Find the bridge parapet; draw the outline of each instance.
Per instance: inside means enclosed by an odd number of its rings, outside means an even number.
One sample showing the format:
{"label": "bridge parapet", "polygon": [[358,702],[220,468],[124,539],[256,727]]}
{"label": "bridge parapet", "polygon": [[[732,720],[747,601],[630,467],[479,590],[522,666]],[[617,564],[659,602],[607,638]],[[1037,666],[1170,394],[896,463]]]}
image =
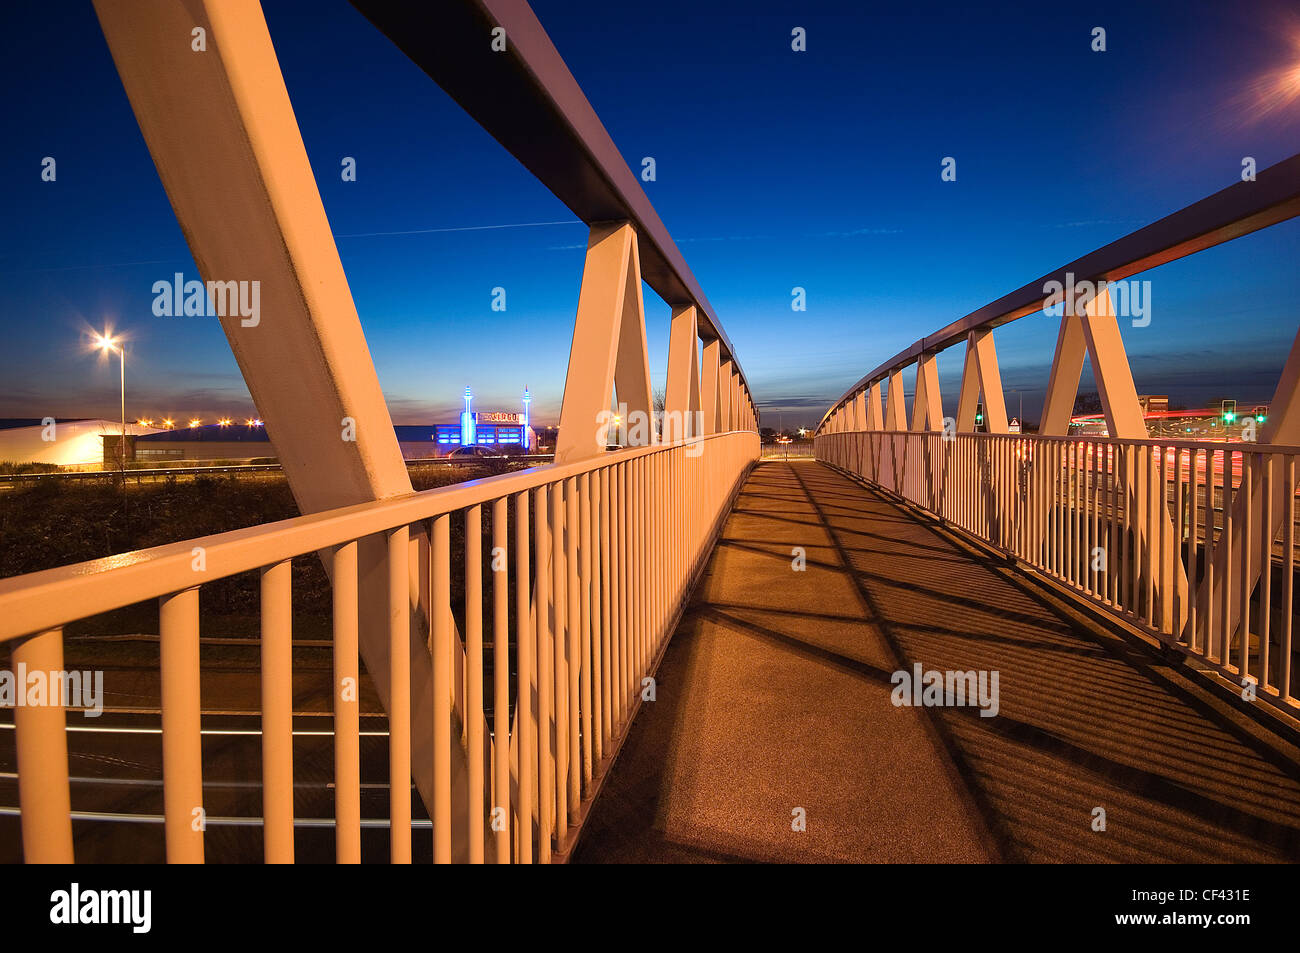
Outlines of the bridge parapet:
{"label": "bridge parapet", "polygon": [[[1084,256],[920,340],[868,373],[829,408],[814,434],[815,455],[821,459],[914,504],[1206,664],[1248,693],[1296,715],[1300,706],[1292,692],[1297,448],[1300,444],[1300,331],[1295,339],[1257,442],[1150,439],[1116,317],[1117,281],[1300,215],[1300,156],[1295,156]],[[992,331],[1003,324],[1046,309],[1058,309],[1061,320],[1038,434],[1013,433],[1007,415]],[[1085,357],[1090,361],[1104,412],[1106,435],[1068,433]],[[964,340],[966,349],[956,418],[943,417],[936,354]],[[907,422],[903,370],[917,366],[910,428]],[[883,416],[880,395],[888,382]]]}

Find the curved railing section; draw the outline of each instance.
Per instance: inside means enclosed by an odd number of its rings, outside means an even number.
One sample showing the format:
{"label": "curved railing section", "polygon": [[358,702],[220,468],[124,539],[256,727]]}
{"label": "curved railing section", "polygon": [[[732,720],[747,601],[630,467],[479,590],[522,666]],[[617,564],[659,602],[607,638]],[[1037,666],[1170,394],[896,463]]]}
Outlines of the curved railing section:
{"label": "curved railing section", "polygon": [[[62,672],[65,628],[79,620],[156,599],[161,645],[162,800],[155,815],[123,819],[162,823],[168,861],[202,862],[209,827],[261,827],[266,861],[292,861],[301,827],[333,827],[338,861],[359,862],[363,828],[387,828],[389,860],[412,859],[412,779],[428,814],[434,861],[543,862],[567,856],[742,479],[760,453],[755,405],[733,347],[667,231],[528,5],[518,0],[470,0],[426,5],[357,0],[360,9],[590,227],[554,464],[422,493],[413,493],[260,8],[254,0],[96,0],[96,11],[140,128],[205,280],[257,279],[266,320],[220,319],[301,510],[300,518],[0,581],[0,640],[27,671]],[[200,597],[204,587],[244,572],[260,576],[261,815],[210,816],[204,780]],[[332,584],[334,818],[295,816],[292,558],[313,553],[323,560]],[[82,817],[68,777],[67,704],[60,698],[14,711],[22,846],[28,861],[73,861],[73,820]],[[386,813],[361,817],[358,660],[372,681],[387,717],[389,800]],[[672,307],[665,408],[652,405],[641,279]],[[463,577],[464,604],[452,604],[452,575]],[[203,34],[206,55],[194,55],[188,38]]]}
{"label": "curved railing section", "polygon": [[[1293,683],[1296,457],[1300,449],[1300,334],[1286,363],[1266,420],[1243,419],[1242,439],[1185,440],[1150,437],[1115,317],[1117,298],[1124,312],[1126,277],[1294,217],[1300,210],[1300,156],[1296,156],[1082,257],[924,338],[874,369],[841,396],[824,415],[814,437],[815,456],[919,507],[1190,656],[1242,688],[1242,693],[1294,713],[1299,707]],[[1038,434],[1010,433],[992,332],[996,327],[1044,309],[1061,320]],[[1105,434],[1069,434],[1085,355],[1091,363],[1103,409]],[[963,341],[967,345],[956,418],[943,416],[936,354]],[[904,370],[916,367],[910,415],[905,398]]]}

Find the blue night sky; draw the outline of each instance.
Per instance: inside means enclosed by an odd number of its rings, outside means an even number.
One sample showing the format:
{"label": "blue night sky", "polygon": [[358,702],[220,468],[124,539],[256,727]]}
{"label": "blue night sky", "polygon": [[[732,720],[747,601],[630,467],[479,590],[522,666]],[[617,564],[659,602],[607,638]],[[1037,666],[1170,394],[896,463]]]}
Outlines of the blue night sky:
{"label": "blue night sky", "polygon": [[[585,0],[534,0],[534,9],[630,165],[655,157],[658,181],[643,184],[732,339],[769,426],[811,424],[846,387],[897,350],[1053,268],[1238,180],[1244,155],[1264,168],[1300,151],[1300,99],[1275,92],[1279,76],[1300,76],[1300,17],[1291,5],[1256,2],[923,3],[598,3]],[[587,233],[571,213],[345,2],[265,0],[266,15],[331,225],[395,423],[450,419],[468,383],[481,410],[515,409],[525,384],[535,393],[534,419],[549,423],[558,416]],[[108,323],[129,335],[127,416],[250,415],[254,409],[216,320],[153,316],[151,284],[178,271],[198,278],[88,2],[11,5],[0,14],[0,70],[7,92],[0,181],[0,416],[116,416],[117,368],[85,349],[85,330]],[[1152,272],[1151,326],[1122,328],[1139,389],[1191,404],[1218,396],[1268,400],[1295,331],[1300,231],[1295,220]],[[1010,412],[1036,416],[1055,339],[1055,322],[1038,314],[996,332]],[[648,335],[655,386],[665,379],[668,307],[646,289]],[[961,347],[939,358],[947,405],[954,405]],[[357,158],[358,181],[340,181],[340,157]],[[807,28],[808,52],[790,51],[792,27]],[[57,158],[57,182],[40,181],[42,157]],[[957,182],[940,181],[942,157],[957,158]],[[791,312],[792,287],[807,289],[808,312]],[[1092,27],[1106,27],[1107,52],[1090,51]],[[507,312],[491,310],[493,287],[507,289]]]}

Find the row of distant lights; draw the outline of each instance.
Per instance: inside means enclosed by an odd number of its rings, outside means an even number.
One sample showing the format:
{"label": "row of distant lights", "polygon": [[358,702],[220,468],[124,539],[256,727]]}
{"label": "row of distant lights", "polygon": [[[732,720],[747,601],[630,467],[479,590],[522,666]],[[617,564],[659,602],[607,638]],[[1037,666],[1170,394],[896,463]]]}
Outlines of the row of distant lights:
{"label": "row of distant lights", "polygon": [[[171,419],[164,419],[157,425],[163,429],[175,429],[175,421]],[[261,419],[247,419],[244,425],[251,428],[264,426]],[[136,422],[138,426],[155,427],[155,422],[151,419],[141,419]],[[234,421],[230,418],[221,418],[216,422],[218,426],[225,427],[231,426]],[[197,428],[203,424],[201,419],[196,418],[189,420],[188,426],[191,430]]]}

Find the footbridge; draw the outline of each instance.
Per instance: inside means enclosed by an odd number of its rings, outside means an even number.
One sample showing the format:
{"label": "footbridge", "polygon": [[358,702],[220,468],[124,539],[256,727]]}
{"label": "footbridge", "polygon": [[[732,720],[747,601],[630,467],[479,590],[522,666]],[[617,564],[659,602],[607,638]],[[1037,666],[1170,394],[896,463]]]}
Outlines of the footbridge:
{"label": "footbridge", "polygon": [[[94,725],[61,702],[15,707],[0,731],[0,851],[34,863],[109,860],[406,862],[1284,860],[1300,858],[1300,738],[1293,672],[1296,458],[1300,451],[1300,337],[1255,441],[1150,439],[1116,319],[1114,282],[1292,218],[1300,211],[1299,155],[1035,279],[879,364],[829,407],[814,436],[815,461],[760,460],[759,411],[739,354],[668,231],[531,9],[521,0],[464,0],[428,5],[352,0],[355,7],[590,227],[553,463],[418,493],[413,491],[261,9],[255,0],[95,0],[104,35],[148,148],[204,280],[259,279],[263,320],[220,319],[303,516],[0,581],[0,634],[14,671],[62,672],[69,626],[143,604],[157,610],[157,666],[126,676]],[[1047,307],[1061,319],[1039,433],[1011,432],[993,331]],[[229,692],[205,652],[205,590],[245,573],[258,579],[256,678]],[[295,560],[323,563],[333,595],[325,663],[303,667],[295,651]],[[642,282],[671,308],[664,412],[652,402]],[[1086,357],[1104,404],[1106,436],[1071,434],[1068,422]],[[956,417],[945,416],[936,355],[965,346]],[[178,41],[204,29],[207,57]]]}

